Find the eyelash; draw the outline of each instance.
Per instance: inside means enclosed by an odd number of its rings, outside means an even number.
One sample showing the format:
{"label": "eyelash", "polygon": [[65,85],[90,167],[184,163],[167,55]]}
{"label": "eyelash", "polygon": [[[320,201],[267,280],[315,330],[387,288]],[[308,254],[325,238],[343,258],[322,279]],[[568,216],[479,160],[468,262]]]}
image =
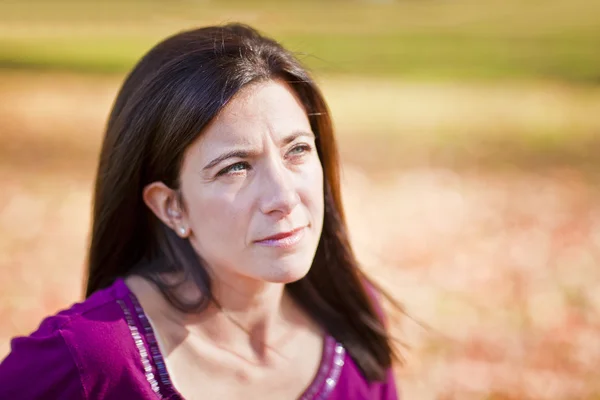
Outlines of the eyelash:
{"label": "eyelash", "polygon": [[217,173],[217,176],[220,176],[225,175],[233,171],[234,167],[239,166],[244,166],[248,168],[250,168],[250,167],[249,163],[245,162],[237,162],[221,170]]}
{"label": "eyelash", "polygon": [[[217,173],[217,177],[225,175],[233,172],[234,168],[238,166],[243,166],[248,169],[251,169],[250,163],[244,161],[242,162],[238,162],[231,165],[221,170]],[[293,152],[301,148],[302,152],[293,154],[293,156],[301,156],[311,151],[312,147],[306,144],[301,144],[296,146],[289,151],[288,154]]]}

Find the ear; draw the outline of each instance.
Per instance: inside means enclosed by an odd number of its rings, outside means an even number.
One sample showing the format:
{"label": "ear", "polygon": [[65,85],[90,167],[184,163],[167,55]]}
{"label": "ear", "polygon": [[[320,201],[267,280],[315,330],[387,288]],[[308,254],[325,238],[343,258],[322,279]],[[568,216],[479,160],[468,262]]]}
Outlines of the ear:
{"label": "ear", "polygon": [[144,187],[143,194],[143,200],[150,210],[166,225],[175,231],[180,237],[184,238],[189,235],[189,228],[181,205],[177,195],[176,191],[170,188],[162,182],[153,182]]}

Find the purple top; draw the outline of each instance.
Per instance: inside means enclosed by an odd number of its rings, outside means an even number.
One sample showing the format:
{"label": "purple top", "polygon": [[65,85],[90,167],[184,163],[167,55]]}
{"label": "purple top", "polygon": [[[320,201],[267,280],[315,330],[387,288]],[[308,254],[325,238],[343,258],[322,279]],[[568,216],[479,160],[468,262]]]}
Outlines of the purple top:
{"label": "purple top", "polygon": [[[11,343],[11,352],[0,365],[0,399],[152,399],[161,398],[174,400],[183,398],[172,384],[153,331],[144,312],[136,298],[121,278],[110,287],[99,291],[85,301],[45,319],[37,330],[29,336],[14,338]],[[368,399],[398,400],[396,389],[391,369],[385,382],[368,383],[342,345],[329,335],[325,341],[322,359],[317,375],[300,399],[327,399],[331,400]]]}

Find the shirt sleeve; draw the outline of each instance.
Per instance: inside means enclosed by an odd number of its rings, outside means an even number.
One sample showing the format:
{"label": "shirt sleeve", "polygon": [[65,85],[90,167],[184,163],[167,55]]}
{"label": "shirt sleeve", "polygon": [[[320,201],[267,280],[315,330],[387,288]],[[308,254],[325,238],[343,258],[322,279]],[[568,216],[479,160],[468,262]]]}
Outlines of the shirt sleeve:
{"label": "shirt sleeve", "polygon": [[85,396],[78,369],[60,329],[43,332],[38,331],[29,336],[16,338],[11,341],[11,351],[0,365],[0,399],[20,399],[24,400],[35,399],[71,399],[76,400],[85,399]]}

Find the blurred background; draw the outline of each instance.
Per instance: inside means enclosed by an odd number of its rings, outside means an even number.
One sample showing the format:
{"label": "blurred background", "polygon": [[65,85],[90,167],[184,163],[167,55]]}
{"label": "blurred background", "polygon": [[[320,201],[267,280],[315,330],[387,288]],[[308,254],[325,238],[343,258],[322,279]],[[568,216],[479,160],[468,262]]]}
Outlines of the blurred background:
{"label": "blurred background", "polygon": [[310,67],[330,104],[343,157],[345,202],[353,241],[365,269],[405,305],[412,318],[392,317],[395,332],[410,348],[405,351],[407,364],[397,372],[406,399],[600,399],[600,59],[600,2],[593,0],[370,0],[274,1],[270,2],[189,0],[153,1],[4,1],[0,3],[0,218],[0,358],[8,352],[10,337],[34,331],[42,318],[81,299],[90,217],[90,196],[105,119],[127,70],[157,41],[182,29],[240,20],[280,40]]}

